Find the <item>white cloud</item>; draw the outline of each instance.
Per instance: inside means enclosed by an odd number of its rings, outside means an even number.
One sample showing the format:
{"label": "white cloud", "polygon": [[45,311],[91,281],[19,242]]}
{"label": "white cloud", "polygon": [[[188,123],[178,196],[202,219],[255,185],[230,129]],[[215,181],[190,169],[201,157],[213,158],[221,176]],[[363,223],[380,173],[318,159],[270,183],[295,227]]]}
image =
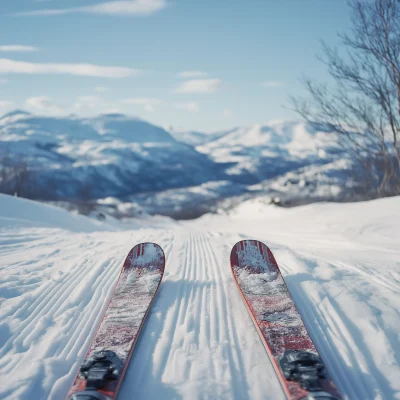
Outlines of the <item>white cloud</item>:
{"label": "white cloud", "polygon": [[90,111],[94,111],[100,108],[102,102],[100,98],[96,96],[81,96],[79,97],[78,97],[76,102],[73,107],[74,112],[82,112],[82,110]]}
{"label": "white cloud", "polygon": [[222,85],[222,81],[219,79],[192,79],[194,80],[189,80],[182,83],[176,90],[177,93],[213,93],[217,91]]}
{"label": "white cloud", "polygon": [[34,52],[40,50],[37,48],[32,46],[16,45],[1,45],[0,48],[0,52]]}
{"label": "white cloud", "polygon": [[112,107],[108,107],[110,108],[106,108],[101,112],[104,114],[123,114],[123,112],[120,108]]}
{"label": "white cloud", "polygon": [[107,91],[107,88],[103,86],[98,86],[95,88],[95,92],[98,93],[103,93]]}
{"label": "white cloud", "polygon": [[1,101],[0,99],[0,116],[10,111],[14,108],[15,108],[15,103],[12,101]]}
{"label": "white cloud", "polygon": [[198,71],[184,71],[178,74],[178,76],[182,78],[199,78],[206,77],[208,74],[206,72]]}
{"label": "white cloud", "polygon": [[196,102],[190,102],[188,103],[180,103],[176,105],[177,109],[185,110],[191,112],[198,112],[200,108],[199,109],[199,104]]}
{"label": "white cloud", "polygon": [[71,107],[68,108],[68,113],[71,113],[81,115],[94,115],[106,113],[122,113],[118,106],[116,106],[116,102],[114,101],[110,103],[103,98],[98,96],[87,95],[85,96],[81,96],[77,98],[75,104]]}
{"label": "white cloud", "polygon": [[39,96],[35,97],[30,97],[25,100],[25,108],[30,111],[44,114],[49,115],[58,115],[63,113],[64,109],[60,106],[53,103],[48,97],[44,96]]}
{"label": "white cloud", "polygon": [[159,11],[168,6],[167,0],[115,0],[113,1],[105,1],[101,3],[93,5],[69,8],[55,9],[48,9],[18,13],[12,14],[19,16],[47,16],[68,14],[75,13],[80,13],[114,15],[124,16],[131,15],[148,15]]}
{"label": "white cloud", "polygon": [[127,98],[129,99],[124,99],[122,102],[123,104],[137,106],[137,105],[142,106],[143,106],[144,110],[148,112],[154,112],[157,105],[161,104],[162,102],[161,100],[154,98]]}
{"label": "white cloud", "polygon": [[233,115],[231,114],[233,114],[231,109],[224,109],[223,114],[224,117],[229,117]]}
{"label": "white cloud", "polygon": [[278,81],[265,81],[261,83],[261,86],[268,88],[274,87],[278,87],[282,85],[282,82]]}
{"label": "white cloud", "polygon": [[69,64],[47,63],[36,63],[17,61],[6,59],[0,59],[0,74],[10,73],[21,74],[64,74],[82,76],[102,77],[111,78],[123,78],[139,74],[139,71],[135,69],[120,67],[107,67],[90,64]]}

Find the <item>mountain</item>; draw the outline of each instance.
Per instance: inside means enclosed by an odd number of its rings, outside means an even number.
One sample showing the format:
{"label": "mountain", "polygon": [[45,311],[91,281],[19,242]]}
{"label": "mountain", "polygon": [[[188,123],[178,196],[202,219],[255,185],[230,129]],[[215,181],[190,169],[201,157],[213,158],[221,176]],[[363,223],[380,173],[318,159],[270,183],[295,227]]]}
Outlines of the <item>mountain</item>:
{"label": "mountain", "polygon": [[172,127],[169,127],[168,130],[173,137],[178,141],[194,146],[203,145],[209,142],[216,140],[223,136],[228,132],[223,132],[207,133],[195,131],[188,131],[176,129]]}
{"label": "mountain", "polygon": [[223,168],[192,147],[177,141],[165,130],[144,121],[118,114],[101,115],[95,118],[81,118],[74,116],[61,118],[36,116],[23,112],[13,112],[0,119],[0,149],[3,155],[10,155],[14,159],[20,159],[27,163],[34,172],[35,180],[34,188],[29,188],[32,197],[37,197],[49,200],[78,198],[82,196],[98,198],[108,196],[122,197],[140,192],[198,185],[210,180],[224,178]]}
{"label": "mountain", "polygon": [[345,172],[350,166],[344,162],[345,157],[336,136],[331,133],[300,122],[276,122],[265,125],[236,128],[225,132],[205,133],[190,131],[167,130],[139,119],[119,114],[105,114],[94,118],[37,116],[21,111],[15,111],[0,118],[0,191],[50,201],[86,202],[92,199],[114,198],[112,207],[114,215],[126,215],[127,204],[134,203],[146,212],[164,214],[184,218],[201,215],[205,212],[219,209],[221,200],[230,205],[256,195],[268,195],[282,199],[287,204],[325,199],[343,198],[350,189]]}
{"label": "mountain", "polygon": [[40,142],[45,141],[53,142],[57,140],[79,141],[86,140],[94,140],[104,142],[108,142],[116,139],[129,142],[142,143],[150,142],[175,143],[175,141],[168,132],[161,128],[139,119],[134,118],[130,118],[120,114],[106,114],[90,119],[83,119],[75,116],[65,117],[45,117],[32,115],[23,111],[15,111],[0,118],[0,136],[3,140],[10,138],[24,140],[28,137]]}
{"label": "mountain", "polygon": [[217,139],[196,147],[199,152],[206,154],[217,163],[229,163],[230,167],[226,171],[232,180],[244,183],[253,184],[311,164],[326,164],[338,158],[342,152],[336,136],[329,132],[318,130],[308,124],[297,122],[275,122],[268,125],[256,125],[248,127],[233,129]]}

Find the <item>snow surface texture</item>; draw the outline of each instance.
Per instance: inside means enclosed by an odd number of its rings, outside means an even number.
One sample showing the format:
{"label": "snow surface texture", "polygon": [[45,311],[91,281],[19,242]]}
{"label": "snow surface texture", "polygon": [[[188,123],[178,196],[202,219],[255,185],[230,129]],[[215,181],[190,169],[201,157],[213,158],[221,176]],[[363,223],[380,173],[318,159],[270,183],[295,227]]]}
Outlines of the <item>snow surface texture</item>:
{"label": "snow surface texture", "polygon": [[[317,204],[285,210],[258,204],[259,213],[250,215],[251,203],[244,204],[227,216],[206,216],[196,221],[180,223],[140,220],[143,228],[129,228],[128,221],[118,227],[80,219],[80,229],[71,229],[76,223],[75,217],[63,211],[58,215],[48,213],[47,205],[35,204],[36,212],[26,212],[34,203],[4,196],[0,196],[0,399],[62,399],[67,393],[104,312],[124,260],[134,244],[150,241],[159,243],[166,253],[166,268],[164,278],[121,388],[119,399],[284,399],[283,393],[263,346],[235,285],[229,264],[229,256],[232,246],[241,239],[255,238],[265,242],[273,251],[289,289],[299,307],[303,320],[341,393],[351,400],[383,400],[400,399],[400,242],[400,197],[362,203],[346,204]],[[10,224],[9,216],[17,206],[23,214],[11,216],[17,223]]]}

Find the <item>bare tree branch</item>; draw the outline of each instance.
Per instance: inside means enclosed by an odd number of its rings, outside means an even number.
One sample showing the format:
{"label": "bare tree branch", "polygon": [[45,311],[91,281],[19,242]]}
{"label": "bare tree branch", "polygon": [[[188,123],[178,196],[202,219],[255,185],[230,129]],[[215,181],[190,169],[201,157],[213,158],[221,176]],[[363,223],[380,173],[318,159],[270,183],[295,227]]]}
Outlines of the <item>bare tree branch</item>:
{"label": "bare tree branch", "polygon": [[337,49],[322,42],[322,56],[318,57],[326,66],[335,83],[332,88],[303,77],[303,83],[309,95],[307,99],[291,98],[294,109],[309,122],[326,127],[341,137],[341,143],[357,167],[362,169],[363,179],[368,182],[368,191],[375,191],[378,196],[400,194],[400,148],[399,144],[400,128],[400,0],[348,0],[351,11],[352,28],[351,33],[339,35],[346,53],[342,57]]}

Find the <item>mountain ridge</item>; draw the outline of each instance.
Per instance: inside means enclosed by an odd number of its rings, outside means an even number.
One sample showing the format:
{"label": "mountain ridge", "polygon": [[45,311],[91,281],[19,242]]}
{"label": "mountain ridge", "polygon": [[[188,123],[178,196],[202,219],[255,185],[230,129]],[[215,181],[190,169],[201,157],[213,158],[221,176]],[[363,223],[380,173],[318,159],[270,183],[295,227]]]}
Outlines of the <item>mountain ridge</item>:
{"label": "mountain ridge", "polygon": [[[168,214],[168,209],[182,211],[195,206],[203,212],[210,203],[217,204],[220,199],[255,193],[254,187],[260,183],[264,194],[272,190],[275,197],[280,191],[287,196],[297,196],[304,186],[313,187],[302,180],[321,182],[326,186],[327,180],[320,177],[330,174],[330,164],[344,156],[335,135],[298,121],[281,121],[236,128],[214,134],[195,131],[186,131],[167,130],[143,120],[121,114],[105,114],[90,118],[76,116],[54,117],[36,115],[16,110],[0,118],[0,159],[4,153],[10,159],[24,161],[32,170],[30,177],[31,188],[20,195],[44,200],[83,201],[114,197],[123,201],[139,202],[153,213],[160,212]],[[3,180],[0,184],[0,190],[7,193],[16,192]],[[287,191],[288,181],[299,182],[298,191]]]}

